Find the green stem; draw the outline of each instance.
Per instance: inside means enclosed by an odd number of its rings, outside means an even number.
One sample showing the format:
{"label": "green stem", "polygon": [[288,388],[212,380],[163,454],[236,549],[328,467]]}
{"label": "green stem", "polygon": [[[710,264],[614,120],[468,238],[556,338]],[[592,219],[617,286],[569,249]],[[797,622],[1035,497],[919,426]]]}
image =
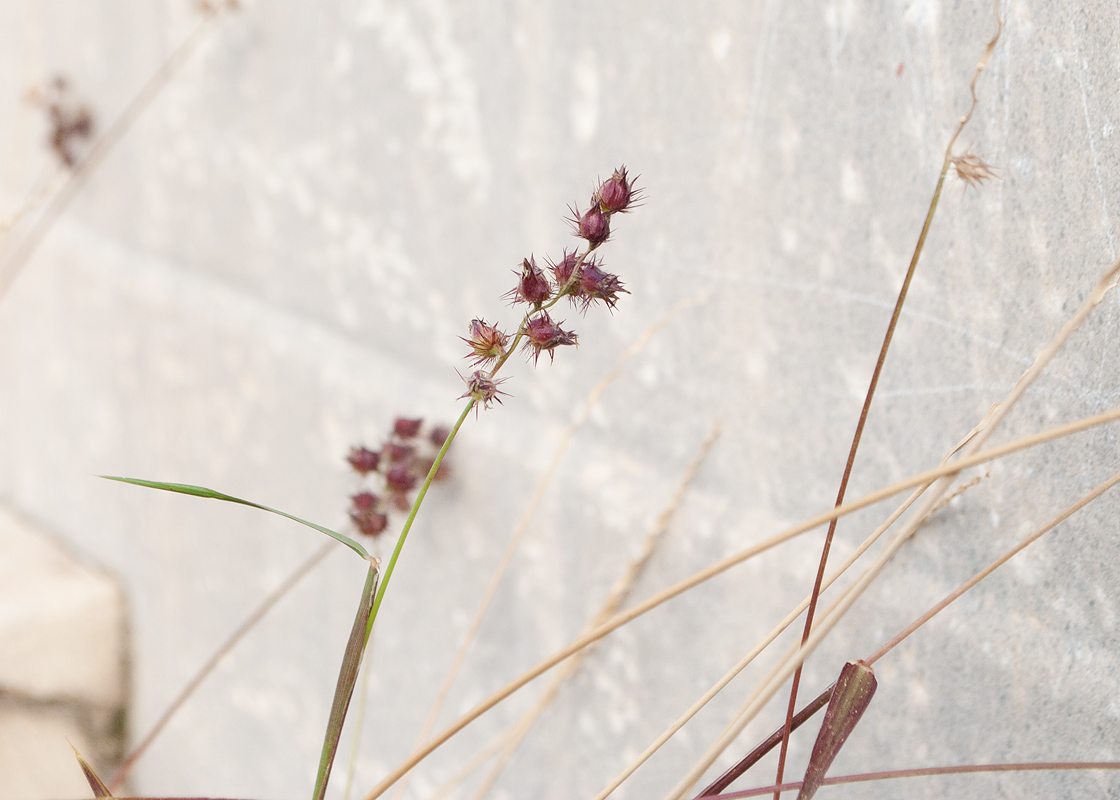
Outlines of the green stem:
{"label": "green stem", "polygon": [[[434,479],[452,443],[471,410],[477,406],[477,398],[470,398],[436,456],[415,498],[379,584],[375,585],[376,567],[371,566],[370,577],[367,582],[344,663],[325,740],[315,788],[314,800],[322,800],[342,729],[342,725],[357,676],[363,650],[370,638],[374,624],[404,545],[419,510]],[[579,258],[571,276],[548,303],[538,304],[524,316],[512,344],[498,360],[489,374],[491,378],[501,369],[524,338],[527,322],[531,316],[555,305],[572,287],[586,258],[596,248],[590,247]],[[354,654],[355,637],[359,635],[360,622],[364,614],[365,624],[360,649]],[[340,700],[344,683],[349,683],[344,701]],[[371,604],[369,599],[373,587],[375,591]],[[347,674],[352,666],[353,675]]]}
{"label": "green stem", "polygon": [[[372,629],[395,568],[396,564],[420,507],[450,446],[470,411],[476,406],[477,400],[473,398],[467,403],[436,457],[416,496],[380,582],[366,628],[367,639]],[[579,271],[589,254],[595,249],[597,245],[588,248],[579,258],[570,277],[549,302],[535,306],[533,310],[526,314],[511,345],[498,360],[489,374],[491,378],[503,367],[525,336],[525,327],[530,316],[552,307],[561,299],[574,284],[578,277]]]}
{"label": "green stem", "polygon": [[399,557],[419,509],[450,446],[470,411],[477,403],[473,397],[466,405],[437,455],[417,494],[388,563],[376,594],[366,627],[366,638],[368,639]]}

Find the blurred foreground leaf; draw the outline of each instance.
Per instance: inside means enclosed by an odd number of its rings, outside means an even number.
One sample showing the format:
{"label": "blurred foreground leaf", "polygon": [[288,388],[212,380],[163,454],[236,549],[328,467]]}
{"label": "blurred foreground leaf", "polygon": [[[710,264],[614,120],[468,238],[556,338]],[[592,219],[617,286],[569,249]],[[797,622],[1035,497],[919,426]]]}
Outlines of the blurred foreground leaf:
{"label": "blurred foreground leaf", "polygon": [[72,748],[86,779],[94,793],[94,798],[112,798],[113,796],[106,786],[97,775],[91,766],[81,755],[75,747],[71,745]]}

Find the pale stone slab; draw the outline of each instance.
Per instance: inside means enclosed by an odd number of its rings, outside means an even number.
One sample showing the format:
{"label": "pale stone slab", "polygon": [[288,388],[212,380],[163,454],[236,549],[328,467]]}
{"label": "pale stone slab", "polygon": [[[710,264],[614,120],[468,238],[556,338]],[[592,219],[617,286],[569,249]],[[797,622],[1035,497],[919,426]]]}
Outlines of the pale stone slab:
{"label": "pale stone slab", "polygon": [[0,691],[40,700],[73,700],[101,707],[118,707],[123,699],[123,661],[124,613],[121,593],[112,578],[75,562],[63,549],[7,511],[0,509],[0,598]]}

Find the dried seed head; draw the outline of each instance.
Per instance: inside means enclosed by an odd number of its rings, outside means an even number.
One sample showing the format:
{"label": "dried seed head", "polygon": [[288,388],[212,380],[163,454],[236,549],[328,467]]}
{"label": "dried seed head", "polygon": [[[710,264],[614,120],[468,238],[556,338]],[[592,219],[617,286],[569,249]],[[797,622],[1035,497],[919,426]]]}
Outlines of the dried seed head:
{"label": "dried seed head", "polygon": [[422,418],[415,419],[397,418],[394,423],[394,435],[403,439],[408,439],[413,438],[418,435],[422,426],[423,422]]}
{"label": "dried seed head", "polygon": [[565,331],[552,321],[547,312],[542,312],[528,320],[525,327],[526,340],[525,349],[531,351],[535,365],[542,351],[549,351],[550,358],[554,358],[553,350],[557,347],[563,345],[578,345],[578,336],[573,332]]}
{"label": "dried seed head", "polygon": [[364,447],[352,447],[348,456],[347,460],[352,468],[357,472],[363,475],[377,470],[380,459],[380,452],[370,450]]}
{"label": "dried seed head", "polygon": [[[466,358],[475,358],[471,366],[478,366],[504,355],[509,336],[483,320],[474,319],[470,325],[470,339],[459,337],[472,347],[472,353]],[[442,446],[442,440],[438,443]]]}
{"label": "dried seed head", "polygon": [[387,516],[379,511],[380,499],[371,492],[366,491],[351,496],[351,508],[349,515],[356,529],[364,535],[375,537],[384,531],[387,526]]}
{"label": "dried seed head", "polygon": [[390,469],[386,474],[386,485],[393,494],[401,495],[405,494],[415,486],[418,479],[411,471],[408,464],[400,464]]}
{"label": "dried seed head", "polygon": [[617,303],[617,293],[629,293],[624,287],[618,276],[601,270],[597,262],[593,262],[582,267],[580,272],[578,297],[583,301],[583,312],[595,301],[601,301],[612,311]]}
{"label": "dried seed head", "polygon": [[484,408],[489,408],[491,402],[502,403],[500,396],[507,394],[498,388],[504,379],[496,380],[481,371],[476,371],[466,377],[461,376],[467,385],[467,391],[460,398],[473,398],[476,402],[476,414],[479,404]]}
{"label": "dried seed head", "polygon": [[609,214],[605,213],[598,204],[594,205],[581,215],[573,209],[576,234],[587,241],[592,249],[606,242],[610,235]]}
{"label": "dried seed head", "polygon": [[608,180],[602,183],[593,197],[592,203],[599,206],[605,213],[625,213],[636,205],[641,198],[641,190],[635,190],[631,181],[628,177],[626,166],[621,166]]}
{"label": "dried seed head", "polygon": [[409,462],[415,454],[415,448],[411,446],[403,445],[395,443],[388,443],[383,446],[383,452],[390,464],[394,465]]}
{"label": "dried seed head", "polygon": [[450,428],[443,426],[434,427],[429,434],[429,441],[438,448],[441,448],[450,434]]}
{"label": "dried seed head", "polygon": [[48,144],[65,167],[74,168],[78,163],[82,154],[94,132],[94,117],[89,108],[83,105],[76,104],[69,90],[69,82],[64,76],[58,75],[53,78],[44,95],[38,97],[38,101],[44,106],[50,127]]}
{"label": "dried seed head", "polygon": [[365,491],[360,493],[356,494],[351,497],[352,503],[352,507],[357,510],[367,510],[375,508],[379,504],[379,499],[373,492]]}
{"label": "dried seed head", "polygon": [[952,160],[953,166],[958,177],[970,186],[978,189],[984,182],[998,176],[992,167],[983,161],[980,157],[967,152],[964,156],[954,156]]}
{"label": "dried seed head", "polygon": [[535,261],[531,255],[528,259],[524,259],[521,265],[521,270],[517,286],[504,296],[510,298],[512,303],[525,302],[532,304],[539,304],[548,300],[551,295],[551,287],[542,270],[535,263]]}
{"label": "dried seed head", "polygon": [[578,280],[565,290],[564,289],[579,263],[578,252],[574,250],[570,252],[565,250],[559,262],[547,261],[559,291],[565,294],[572,294],[578,291]]}

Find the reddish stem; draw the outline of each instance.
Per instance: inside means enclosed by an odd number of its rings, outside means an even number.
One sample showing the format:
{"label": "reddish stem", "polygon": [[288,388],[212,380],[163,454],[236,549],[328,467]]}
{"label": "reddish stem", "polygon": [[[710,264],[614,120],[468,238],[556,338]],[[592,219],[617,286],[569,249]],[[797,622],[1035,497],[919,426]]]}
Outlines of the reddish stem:
{"label": "reddish stem", "polygon": [[[865,397],[836,498],[835,507],[842,506],[871,405],[900,316],[913,277],[935,212],[948,165],[946,160],[916,247],[894,308]],[[825,573],[828,558],[838,519],[833,519],[829,525],[807,611],[801,642],[803,647],[810,635],[815,612]],[[789,740],[803,665],[798,666],[794,674],[781,742],[775,784],[780,785],[782,781]],[[779,787],[774,792],[775,800],[779,800],[782,791]]]}
{"label": "reddish stem", "polygon": [[[946,775],[1003,772],[1030,771],[1120,770],[1120,762],[1035,762],[937,767],[874,772],[824,778],[823,785],[833,785],[912,777],[922,777]],[[712,796],[709,800],[734,800],[765,795],[775,791],[789,791],[799,789],[803,783],[799,781],[773,786],[761,787]]]}
{"label": "reddish stem", "polygon": [[[781,742],[785,729],[784,725],[773,733],[739,762],[730,768],[699,794],[696,799],[716,796],[737,779]],[[835,682],[793,717],[790,731],[795,730],[828,704],[835,686]]]}

